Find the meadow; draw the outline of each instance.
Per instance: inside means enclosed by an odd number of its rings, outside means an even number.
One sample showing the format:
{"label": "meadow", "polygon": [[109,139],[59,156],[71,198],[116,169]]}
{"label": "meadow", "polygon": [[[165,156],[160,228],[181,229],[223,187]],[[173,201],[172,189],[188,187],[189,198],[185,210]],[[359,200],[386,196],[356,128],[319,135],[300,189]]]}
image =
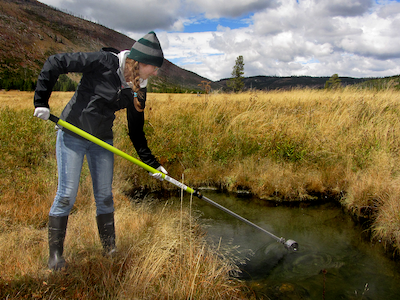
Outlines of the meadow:
{"label": "meadow", "polygon": [[[194,94],[148,94],[145,129],[150,148],[172,177],[192,187],[214,187],[227,192],[247,192],[264,201],[307,203],[338,200],[350,215],[367,222],[372,240],[380,240],[393,255],[400,250],[399,119],[400,113],[399,92],[391,89],[376,91],[349,87],[335,90],[296,89],[289,91],[251,92],[235,94],[212,94],[199,97]],[[165,201],[161,205],[149,200],[146,195],[153,191],[175,191],[171,184],[154,180],[145,171],[121,158],[116,158],[114,188],[116,207],[117,245],[121,253],[114,261],[103,258],[95,227],[94,207],[88,170],[84,168],[78,197],[67,232],[66,257],[72,266],[66,273],[50,273],[46,270],[47,248],[46,228],[47,216],[56,188],[56,164],[54,156],[55,134],[54,125],[34,118],[32,104],[33,92],[1,92],[0,97],[0,129],[2,152],[0,171],[1,191],[0,214],[0,291],[0,297],[16,298],[20,295],[37,295],[47,299],[69,297],[121,299],[150,298],[219,298],[236,299],[249,292],[244,284],[230,275],[238,271],[228,248],[208,244],[190,209],[190,196],[184,196],[181,210]],[[114,146],[137,158],[127,134],[125,112],[118,112],[114,127]],[[53,93],[50,103],[53,114],[58,115],[72,93]]]}

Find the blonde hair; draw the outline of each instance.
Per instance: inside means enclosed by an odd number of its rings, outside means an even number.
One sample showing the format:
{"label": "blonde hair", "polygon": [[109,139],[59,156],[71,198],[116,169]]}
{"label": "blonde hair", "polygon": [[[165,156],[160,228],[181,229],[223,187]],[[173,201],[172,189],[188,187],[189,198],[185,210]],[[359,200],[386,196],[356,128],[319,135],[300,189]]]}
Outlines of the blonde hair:
{"label": "blonde hair", "polygon": [[139,66],[139,62],[136,61],[131,59],[127,58],[125,63],[124,74],[126,82],[130,82],[133,84],[132,89],[135,92],[139,93],[140,89],[140,85]]}

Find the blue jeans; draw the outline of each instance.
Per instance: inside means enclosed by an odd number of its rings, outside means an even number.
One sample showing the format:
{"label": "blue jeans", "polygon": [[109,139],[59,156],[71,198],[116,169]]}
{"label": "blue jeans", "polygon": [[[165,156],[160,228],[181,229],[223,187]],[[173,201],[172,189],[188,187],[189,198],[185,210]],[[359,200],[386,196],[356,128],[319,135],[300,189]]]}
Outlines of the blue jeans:
{"label": "blue jeans", "polygon": [[[86,155],[87,160],[92,179],[93,189],[96,205],[96,211],[97,215],[112,213],[114,208],[112,189],[114,154],[92,142],[70,135],[62,130],[58,130],[56,146],[56,153],[58,168],[58,189],[52,206],[49,215],[57,217],[68,216],[75,202],[78,190],[84,157]],[[112,145],[112,140],[107,140],[106,142]]]}

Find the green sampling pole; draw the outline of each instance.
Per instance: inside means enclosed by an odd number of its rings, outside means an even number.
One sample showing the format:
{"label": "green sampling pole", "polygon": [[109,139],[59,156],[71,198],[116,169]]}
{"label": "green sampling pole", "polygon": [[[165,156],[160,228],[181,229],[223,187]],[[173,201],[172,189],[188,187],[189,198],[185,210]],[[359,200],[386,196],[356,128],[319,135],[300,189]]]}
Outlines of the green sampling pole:
{"label": "green sampling pole", "polygon": [[55,123],[72,132],[106,149],[139,166],[149,172],[153,173],[161,173],[162,178],[184,190],[189,193],[194,194],[199,197],[198,192],[193,189],[185,185],[165,174],[148,165],[137,159],[114,147],[92,135],[65,121],[51,114],[50,115],[49,119]]}
{"label": "green sampling pole", "polygon": [[51,114],[50,115],[49,120],[74,133],[116,154],[139,166],[149,172],[153,173],[161,173],[162,178],[187,192],[194,195],[203,200],[240,220],[262,231],[278,241],[283,244],[289,250],[298,251],[298,243],[292,240],[286,240],[282,237],[280,238],[246,219],[219,204],[204,196],[199,192],[189,187],[169,176],[159,171],[137,159],[112,146],[105,142],[90,134],[67,122]]}

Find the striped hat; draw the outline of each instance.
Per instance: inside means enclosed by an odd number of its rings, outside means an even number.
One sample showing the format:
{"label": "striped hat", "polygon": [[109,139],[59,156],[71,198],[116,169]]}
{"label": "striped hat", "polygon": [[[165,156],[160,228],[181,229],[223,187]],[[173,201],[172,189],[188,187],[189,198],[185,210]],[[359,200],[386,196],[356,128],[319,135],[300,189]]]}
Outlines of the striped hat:
{"label": "striped hat", "polygon": [[136,61],[146,64],[152,65],[157,67],[161,67],[163,63],[164,58],[160,43],[155,33],[152,31],[134,43],[128,56],[127,57]]}

